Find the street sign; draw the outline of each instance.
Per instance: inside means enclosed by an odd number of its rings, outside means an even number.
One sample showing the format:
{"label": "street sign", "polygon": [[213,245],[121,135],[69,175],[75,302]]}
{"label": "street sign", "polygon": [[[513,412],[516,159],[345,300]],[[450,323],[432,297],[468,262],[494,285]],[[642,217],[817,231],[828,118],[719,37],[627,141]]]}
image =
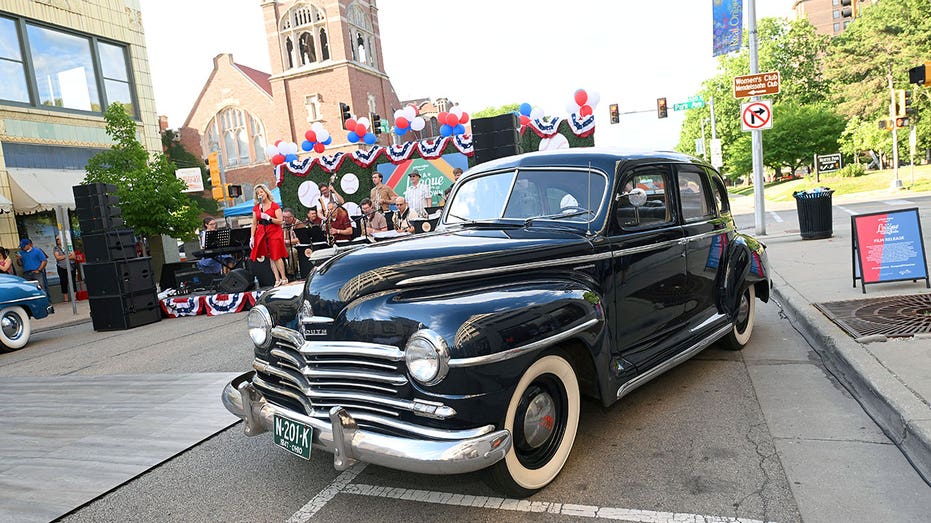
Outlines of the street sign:
{"label": "street sign", "polygon": [[741,105],[741,123],[743,131],[752,131],[772,128],[772,102],[769,100],[761,100],[755,102],[745,103]]}
{"label": "street sign", "polygon": [[740,98],[776,94],[780,92],[780,73],[777,71],[734,77],[734,98]]}
{"label": "street sign", "polygon": [[704,107],[704,103],[701,99],[696,101],[690,101],[679,103],[673,104],[673,110],[676,111],[686,110],[700,108]]}
{"label": "street sign", "polygon": [[696,138],[695,141],[695,145],[696,155],[701,156],[705,156],[705,143],[703,138]]}
{"label": "street sign", "polygon": [[175,172],[177,178],[185,182],[187,188],[181,192],[204,192],[204,187],[200,168],[185,168],[183,169],[177,169]]}
{"label": "street sign", "polygon": [[711,162],[712,166],[719,169],[723,166],[722,144],[720,139],[715,138],[710,141]]}
{"label": "street sign", "polygon": [[817,169],[818,173],[823,173],[834,172],[840,170],[842,166],[842,157],[840,153],[833,153],[835,154],[819,155],[817,157]]}

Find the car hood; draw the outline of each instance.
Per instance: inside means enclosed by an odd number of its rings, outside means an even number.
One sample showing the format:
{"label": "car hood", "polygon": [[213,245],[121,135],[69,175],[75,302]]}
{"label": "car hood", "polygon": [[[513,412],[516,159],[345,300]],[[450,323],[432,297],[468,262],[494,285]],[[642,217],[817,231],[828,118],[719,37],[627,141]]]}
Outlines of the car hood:
{"label": "car hood", "polygon": [[[591,253],[591,244],[588,239],[574,232],[556,229],[464,229],[414,236],[398,240],[373,244],[340,255],[322,265],[307,282],[306,295],[314,306],[315,314],[334,317],[345,304],[363,295],[397,288],[399,284],[410,285],[437,283],[442,284],[456,279],[452,274],[533,262],[548,259],[581,255]],[[469,274],[469,279],[481,278],[483,274]]]}

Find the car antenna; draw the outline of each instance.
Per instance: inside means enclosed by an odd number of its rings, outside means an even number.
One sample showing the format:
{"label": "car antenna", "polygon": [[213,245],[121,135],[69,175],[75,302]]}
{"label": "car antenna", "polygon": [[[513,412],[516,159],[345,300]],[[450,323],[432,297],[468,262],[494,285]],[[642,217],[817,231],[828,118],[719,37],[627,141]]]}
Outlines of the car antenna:
{"label": "car antenna", "polygon": [[587,194],[588,200],[586,209],[589,211],[588,218],[586,222],[586,235],[591,237],[590,225],[591,227],[591,165],[591,161],[589,161],[588,166],[588,192]]}

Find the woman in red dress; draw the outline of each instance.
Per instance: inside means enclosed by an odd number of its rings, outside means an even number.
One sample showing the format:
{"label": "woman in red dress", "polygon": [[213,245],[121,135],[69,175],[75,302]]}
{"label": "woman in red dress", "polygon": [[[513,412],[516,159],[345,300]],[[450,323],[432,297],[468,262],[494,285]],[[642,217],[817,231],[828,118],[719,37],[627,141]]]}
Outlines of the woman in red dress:
{"label": "woman in red dress", "polygon": [[257,258],[267,256],[270,260],[271,269],[276,279],[275,287],[287,283],[284,266],[283,259],[287,254],[285,246],[282,225],[283,221],[281,209],[274,201],[266,185],[259,184],[254,187],[254,192],[256,204],[253,210],[253,217],[250,242],[252,261],[257,261]]}

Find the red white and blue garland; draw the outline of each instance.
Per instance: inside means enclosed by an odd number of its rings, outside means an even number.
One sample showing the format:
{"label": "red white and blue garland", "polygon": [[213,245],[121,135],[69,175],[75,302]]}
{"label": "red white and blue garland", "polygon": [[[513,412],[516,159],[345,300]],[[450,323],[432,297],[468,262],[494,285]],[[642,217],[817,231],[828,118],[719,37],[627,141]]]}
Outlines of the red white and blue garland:
{"label": "red white and blue garland", "polygon": [[348,153],[338,152],[331,156],[323,155],[316,158],[311,158],[280,164],[275,167],[276,184],[279,186],[283,183],[285,170],[296,176],[304,177],[315,165],[319,165],[326,173],[336,173],[341,167],[343,162],[348,158],[361,167],[368,168],[384,155],[391,163],[396,164],[409,160],[416,150],[422,158],[433,159],[440,157],[447,146],[451,141],[459,152],[467,156],[472,156],[474,152],[472,135],[456,135],[449,137],[443,137],[433,140],[413,141],[387,147],[375,146],[368,150],[356,150]]}
{"label": "red white and blue garland", "polygon": [[188,296],[186,297],[171,297],[160,300],[161,308],[165,316],[171,318],[175,318],[185,316],[195,316],[201,314],[203,310],[203,305],[202,296]]}
{"label": "red white and blue garland", "polygon": [[175,297],[170,297],[160,300],[161,309],[165,317],[174,318],[204,314],[211,316],[245,311],[252,308],[263,291],[248,291],[242,293],[222,294]]}
{"label": "red white and blue garland", "polygon": [[240,312],[244,310],[248,304],[251,309],[251,304],[255,302],[251,293],[247,292],[245,293],[223,294],[208,295],[203,297],[206,315],[211,316]]}

